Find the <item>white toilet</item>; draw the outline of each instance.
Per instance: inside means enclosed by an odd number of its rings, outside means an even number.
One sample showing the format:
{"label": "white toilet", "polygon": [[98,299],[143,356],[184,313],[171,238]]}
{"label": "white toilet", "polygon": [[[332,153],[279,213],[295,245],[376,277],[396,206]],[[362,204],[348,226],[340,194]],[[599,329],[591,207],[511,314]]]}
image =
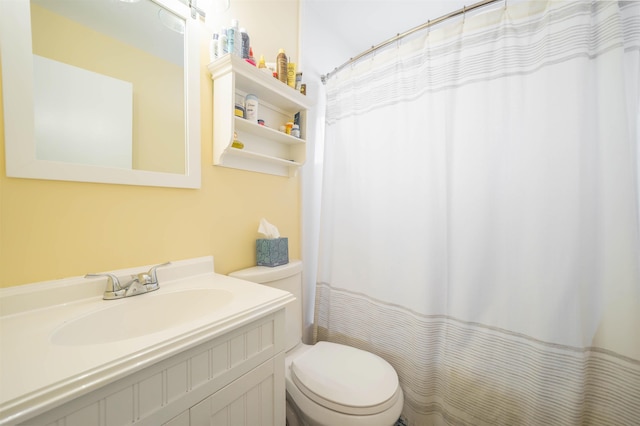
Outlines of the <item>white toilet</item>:
{"label": "white toilet", "polygon": [[313,426],[390,426],[395,424],[401,413],[404,400],[396,372],[390,364],[376,355],[356,348],[329,342],[319,342],[314,345],[302,344],[302,261],[292,261],[286,265],[275,267],[254,267],[234,272],[230,276],[288,291],[296,297],[296,301],[289,304],[286,309],[287,345],[286,350],[285,373],[287,396],[287,425],[292,426],[304,425]]}

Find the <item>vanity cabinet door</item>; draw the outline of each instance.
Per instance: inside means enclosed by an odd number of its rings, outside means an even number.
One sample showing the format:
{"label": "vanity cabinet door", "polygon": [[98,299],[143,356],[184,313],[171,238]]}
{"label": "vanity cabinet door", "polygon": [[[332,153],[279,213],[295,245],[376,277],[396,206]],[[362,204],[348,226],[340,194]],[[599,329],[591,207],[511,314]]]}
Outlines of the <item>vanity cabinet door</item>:
{"label": "vanity cabinet door", "polygon": [[285,426],[285,406],[284,372],[282,368],[284,355],[284,353],[264,363],[204,400],[190,409],[190,426],[252,426],[256,425],[269,426]]}

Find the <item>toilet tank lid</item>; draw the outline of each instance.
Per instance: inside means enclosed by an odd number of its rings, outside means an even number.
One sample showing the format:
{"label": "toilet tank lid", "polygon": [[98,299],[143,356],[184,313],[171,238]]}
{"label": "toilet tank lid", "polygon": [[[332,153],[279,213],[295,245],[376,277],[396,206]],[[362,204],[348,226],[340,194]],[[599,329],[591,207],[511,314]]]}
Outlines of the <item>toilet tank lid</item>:
{"label": "toilet tank lid", "polygon": [[257,283],[266,283],[290,277],[302,272],[303,266],[302,262],[299,260],[291,260],[290,262],[284,265],[273,267],[257,266],[236,271],[229,273],[229,276]]}

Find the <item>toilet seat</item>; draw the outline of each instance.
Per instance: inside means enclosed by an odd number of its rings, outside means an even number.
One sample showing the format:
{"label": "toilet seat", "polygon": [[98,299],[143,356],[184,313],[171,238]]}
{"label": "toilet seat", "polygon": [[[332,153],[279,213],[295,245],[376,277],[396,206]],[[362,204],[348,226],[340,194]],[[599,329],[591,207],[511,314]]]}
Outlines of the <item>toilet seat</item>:
{"label": "toilet seat", "polygon": [[352,415],[373,415],[387,410],[396,403],[401,393],[396,372],[388,362],[374,354],[348,346],[327,342],[319,342],[291,362],[291,376],[294,383],[303,394],[316,403],[337,412]]}

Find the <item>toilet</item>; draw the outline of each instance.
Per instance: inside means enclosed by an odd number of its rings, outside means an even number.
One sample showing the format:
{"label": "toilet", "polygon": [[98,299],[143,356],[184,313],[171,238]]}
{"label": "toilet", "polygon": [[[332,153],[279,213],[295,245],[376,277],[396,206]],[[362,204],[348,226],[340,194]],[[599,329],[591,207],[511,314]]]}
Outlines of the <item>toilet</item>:
{"label": "toilet", "polygon": [[230,276],[284,290],[293,294],[297,299],[286,306],[286,344],[285,373],[287,406],[286,412],[287,426],[393,426],[401,414],[404,401],[402,389],[399,385],[397,373],[388,362],[376,355],[350,346],[328,342],[319,342],[314,345],[302,344],[302,261],[296,260],[285,265],[274,267],[259,266],[232,272]]}

